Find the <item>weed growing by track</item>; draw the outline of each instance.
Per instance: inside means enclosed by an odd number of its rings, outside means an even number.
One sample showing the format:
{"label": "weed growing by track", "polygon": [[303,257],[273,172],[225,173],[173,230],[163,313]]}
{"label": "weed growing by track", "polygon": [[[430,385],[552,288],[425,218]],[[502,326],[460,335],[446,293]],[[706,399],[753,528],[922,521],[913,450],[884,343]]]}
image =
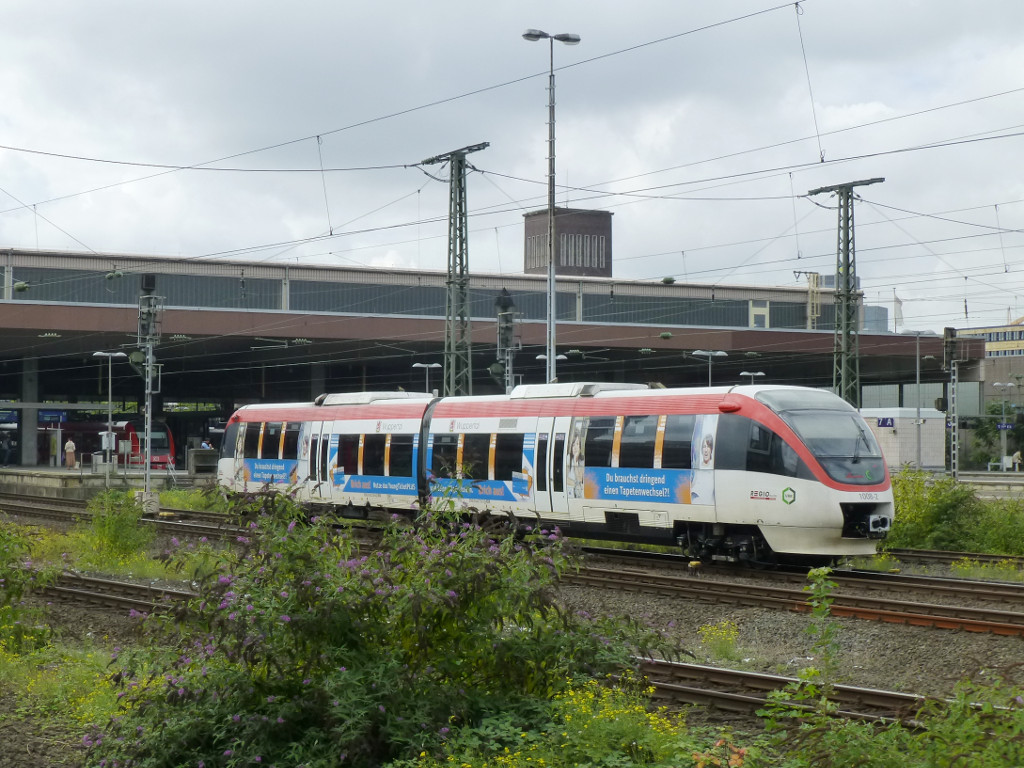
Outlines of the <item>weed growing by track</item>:
{"label": "weed growing by track", "polygon": [[[500,734],[501,747],[518,744],[521,732],[539,732],[556,720],[552,707],[564,705],[569,692],[585,690],[589,682],[633,667],[633,653],[674,653],[672,645],[636,622],[573,615],[560,608],[554,590],[560,574],[573,566],[554,531],[532,531],[524,537],[503,520],[486,517],[469,519],[452,505],[424,512],[413,524],[398,520],[386,529],[379,549],[365,551],[326,517],[310,519],[283,496],[265,496],[240,515],[249,529],[224,556],[220,567],[197,585],[200,595],[175,619],[152,617],[147,624],[161,652],[141,651],[121,659],[124,713],[91,736],[93,760],[141,766],[185,765],[228,766],[262,763],[315,766],[379,766],[390,761],[440,756],[456,731],[478,728],[498,716],[511,726]],[[628,757],[631,742],[644,743],[640,733],[618,747]]]}
{"label": "weed growing by track", "polygon": [[905,468],[892,477],[896,512],[893,527],[885,541],[884,547],[934,549],[1010,555],[1024,555],[1024,501],[1016,499],[979,500],[970,486],[946,477],[936,477],[924,471]]}

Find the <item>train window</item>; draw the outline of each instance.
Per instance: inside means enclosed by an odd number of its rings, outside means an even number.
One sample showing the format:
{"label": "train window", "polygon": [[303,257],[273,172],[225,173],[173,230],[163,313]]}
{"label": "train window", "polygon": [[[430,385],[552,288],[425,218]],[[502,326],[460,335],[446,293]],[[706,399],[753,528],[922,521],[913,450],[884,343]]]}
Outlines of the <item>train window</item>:
{"label": "train window", "polygon": [[263,436],[261,446],[261,458],[279,459],[280,449],[283,426],[282,422],[269,422],[264,425]]}
{"label": "train window", "polygon": [[591,467],[611,467],[611,461],[616,419],[615,417],[591,417],[588,424],[584,451],[586,466]]}
{"label": "train window", "polygon": [[252,459],[258,458],[261,428],[263,424],[254,422],[250,422],[245,425],[243,452],[243,458]]}
{"label": "train window", "polygon": [[747,466],[747,447],[749,438],[750,420],[746,417],[736,414],[723,413],[719,415],[717,429],[717,443],[715,453],[715,469],[720,470],[740,470],[745,471]]}
{"label": "train window", "polygon": [[718,433],[718,444],[716,452],[716,469],[733,469],[812,479],[813,474],[791,446],[787,445],[781,437],[764,426],[745,417],[733,414],[723,414],[719,416]]}
{"label": "train window", "polygon": [[221,458],[233,458],[235,455],[239,426],[238,422],[232,422],[226,426],[220,448],[220,454]]}
{"label": "train window", "polygon": [[522,457],[524,438],[523,434],[498,433],[496,437],[494,480],[513,480],[513,473],[522,473]]}
{"label": "train window", "polygon": [[618,463],[620,467],[641,468],[652,468],[654,463],[655,444],[658,417],[651,415],[643,416],[625,416],[622,432]]}
{"label": "train window", "polygon": [[359,463],[359,447],[360,435],[356,434],[344,434],[338,436],[338,445],[337,466],[339,471],[343,474],[350,474],[348,475],[360,474]]}
{"label": "train window", "polygon": [[282,451],[282,459],[295,460],[298,458],[298,442],[301,425],[298,423],[286,423]]}
{"label": "train window", "polygon": [[552,492],[558,493],[563,491],[564,473],[564,465],[565,445],[566,437],[564,433],[557,433],[555,437],[553,459],[552,488]]}
{"label": "train window", "polygon": [[667,469],[689,469],[692,465],[691,447],[696,418],[694,415],[668,415],[666,421],[661,466]]}
{"label": "train window", "polygon": [[391,434],[388,467],[388,475],[393,476],[411,477],[413,473],[413,435],[401,434]]}
{"label": "train window", "polygon": [[538,492],[547,492],[547,450],[549,438],[548,432],[538,434],[537,448],[535,461],[536,487]]}
{"label": "train window", "polygon": [[155,453],[166,452],[170,450],[170,439],[167,430],[159,427],[154,423],[150,432],[151,452]]}
{"label": "train window", "polygon": [[461,470],[463,477],[477,479],[488,479],[488,474],[490,444],[491,434],[465,434],[464,438]]}
{"label": "train window", "polygon": [[362,463],[362,474],[381,476],[385,475],[385,452],[387,435],[382,434],[368,434],[364,436]]}
{"label": "train window", "polygon": [[434,434],[433,441],[431,471],[436,477],[452,478],[457,476],[458,434]]}

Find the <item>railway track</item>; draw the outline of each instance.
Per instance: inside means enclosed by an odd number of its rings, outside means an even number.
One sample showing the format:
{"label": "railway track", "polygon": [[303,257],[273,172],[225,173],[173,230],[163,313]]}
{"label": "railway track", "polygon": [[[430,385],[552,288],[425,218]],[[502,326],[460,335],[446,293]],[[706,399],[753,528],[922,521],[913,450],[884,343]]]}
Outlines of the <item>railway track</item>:
{"label": "railway track", "polygon": [[[947,577],[837,568],[829,573],[829,579],[843,589],[890,594],[894,592],[927,594],[930,598],[957,599],[972,602],[994,602],[1002,605],[1020,603],[1024,604],[1024,583],[974,580]],[[689,558],[674,555],[594,548],[585,548],[585,552],[596,556],[602,562],[621,563],[633,568],[655,567],[671,571],[677,574],[693,574]],[[780,569],[754,570],[747,568],[737,571],[743,574],[756,577],[757,581],[807,585],[807,569]],[[727,566],[701,566],[700,573],[713,576],[719,573],[736,573],[737,569]]]}
{"label": "railway track", "polygon": [[[596,588],[633,591],[667,597],[809,613],[811,609],[807,594],[801,589],[786,588],[755,584],[714,581],[688,576],[674,576],[648,572],[587,567],[564,578],[567,583]],[[837,593],[832,596],[831,614],[837,617],[850,617],[892,623],[1012,636],[1024,636],[1024,613],[966,606],[917,603],[882,597],[861,596]]]}
{"label": "railway track", "polygon": [[[233,538],[244,533],[242,529],[230,524],[227,517],[221,513],[179,510],[162,507],[155,515],[142,517],[143,524],[154,526],[160,533],[218,540]],[[0,511],[13,515],[65,523],[71,523],[92,519],[85,502],[75,500],[53,499],[28,495],[21,496],[4,494],[0,498]]]}
{"label": "railway track", "polygon": [[[796,678],[703,665],[652,660],[643,660],[640,668],[655,690],[655,700],[674,705],[689,704],[700,705],[738,714],[753,714],[769,703],[768,695],[798,682]],[[891,720],[910,722],[926,699],[918,695],[836,684],[828,699],[838,705],[837,716],[849,719],[865,720],[873,722]],[[811,705],[795,701],[787,702],[787,709],[810,709]]]}
{"label": "railway track", "polygon": [[[752,715],[767,704],[769,694],[795,683],[795,678],[712,666],[647,659],[640,664],[640,671],[650,680],[656,701],[673,706],[693,704],[711,707],[722,711]],[[110,609],[146,613],[169,609],[197,596],[189,591],[65,573],[52,585],[39,592],[48,599],[71,601]],[[834,688],[830,699],[839,705],[838,717],[873,721],[910,718],[923,701],[923,697],[902,693],[839,685]],[[791,702],[786,707],[801,708],[800,702]]]}
{"label": "railway track", "polygon": [[949,564],[957,561],[968,560],[982,564],[1009,563],[1014,564],[1019,569],[1024,568],[1024,557],[1008,555],[997,555],[978,553],[956,552],[936,550],[903,549],[895,548],[885,550],[888,554],[902,562],[919,562]]}
{"label": "railway track", "polygon": [[[1024,603],[1024,585],[897,575],[863,571],[838,571],[829,576],[843,588],[884,593],[880,596],[846,594],[841,591],[833,595],[832,614],[892,623],[1012,636],[1024,636],[1024,612],[981,607],[977,603],[995,602],[1001,605]],[[785,588],[762,584],[733,584],[701,578],[589,566],[566,578],[566,582],[608,589],[624,589],[671,597],[805,612],[811,610],[803,588]],[[245,534],[245,530],[229,524],[224,514],[164,509],[144,521],[167,535],[214,539],[231,539]],[[52,502],[35,497],[5,497],[0,498],[0,507],[10,513],[68,521],[88,516],[85,505],[61,500]],[[589,549],[590,553],[623,560],[633,565],[653,562],[681,567],[687,560],[676,555],[670,555]],[[942,605],[931,602],[913,602],[894,599],[890,594],[894,592],[916,591],[972,603],[968,605]],[[805,583],[807,574],[781,571],[758,571],[758,580],[780,580]],[[950,553],[962,557],[964,553]]]}
{"label": "railway track", "polygon": [[189,591],[87,576],[67,572],[60,575],[55,582],[39,591],[47,599],[64,600],[114,609],[134,610],[140,613],[148,613],[172,607],[196,596]]}

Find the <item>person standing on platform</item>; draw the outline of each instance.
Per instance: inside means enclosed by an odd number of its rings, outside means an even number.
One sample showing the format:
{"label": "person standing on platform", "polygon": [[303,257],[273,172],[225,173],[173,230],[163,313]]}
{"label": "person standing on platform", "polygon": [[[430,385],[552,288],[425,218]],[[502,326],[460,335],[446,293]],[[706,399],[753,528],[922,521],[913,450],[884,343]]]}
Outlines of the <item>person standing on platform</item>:
{"label": "person standing on platform", "polygon": [[76,466],[76,459],[75,457],[76,445],[70,437],[64,445],[65,457],[65,464],[67,469],[74,469]]}
{"label": "person standing on platform", "polygon": [[1014,472],[1015,471],[1020,471],[1020,466],[1022,462],[1022,457],[1021,450],[1018,449],[1012,456],[1011,459]]}

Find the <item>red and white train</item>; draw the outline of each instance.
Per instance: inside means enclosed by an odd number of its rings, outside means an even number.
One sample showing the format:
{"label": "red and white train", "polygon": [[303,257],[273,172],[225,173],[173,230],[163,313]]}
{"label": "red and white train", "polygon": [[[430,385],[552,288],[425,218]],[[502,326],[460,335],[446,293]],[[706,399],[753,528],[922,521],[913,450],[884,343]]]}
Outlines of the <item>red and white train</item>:
{"label": "red and white train", "polygon": [[444,397],[402,391],[320,395],[315,402],[244,406],[226,424],[217,478],[226,490],[249,492],[273,488],[294,492],[300,501],[361,516],[377,509],[410,511],[427,502],[457,495],[467,506],[513,515],[534,525],[558,526],[566,535],[676,545],[695,558],[772,562],[874,554],[877,540],[886,536],[893,518],[893,495],[885,460],[867,425],[855,409],[830,392],[792,386],[739,386],[726,388],[650,389],[643,385],[578,383],[518,386],[507,396]]}

